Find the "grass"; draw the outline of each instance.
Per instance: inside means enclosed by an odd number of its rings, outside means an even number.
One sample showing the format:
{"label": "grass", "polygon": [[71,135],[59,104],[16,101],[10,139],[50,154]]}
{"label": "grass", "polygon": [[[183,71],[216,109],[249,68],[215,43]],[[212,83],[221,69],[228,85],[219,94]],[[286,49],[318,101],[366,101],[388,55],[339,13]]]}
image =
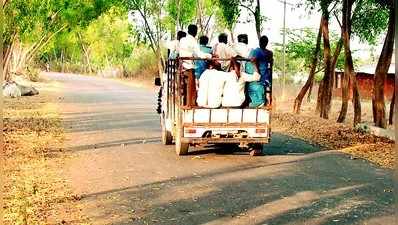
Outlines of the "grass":
{"label": "grass", "polygon": [[64,134],[58,109],[55,98],[44,92],[39,95],[32,97],[24,97],[17,99],[5,99],[4,120],[4,125],[5,153],[6,157],[5,164],[5,182],[4,186],[5,190],[4,197],[5,202],[4,217],[5,224],[19,224],[23,225],[28,224],[48,224],[63,223],[59,221],[60,211],[67,211],[65,217],[69,219],[77,216],[78,209],[73,209],[71,203],[74,199],[65,181],[61,177],[58,170],[64,163],[67,157],[62,148],[62,144],[64,140]]}

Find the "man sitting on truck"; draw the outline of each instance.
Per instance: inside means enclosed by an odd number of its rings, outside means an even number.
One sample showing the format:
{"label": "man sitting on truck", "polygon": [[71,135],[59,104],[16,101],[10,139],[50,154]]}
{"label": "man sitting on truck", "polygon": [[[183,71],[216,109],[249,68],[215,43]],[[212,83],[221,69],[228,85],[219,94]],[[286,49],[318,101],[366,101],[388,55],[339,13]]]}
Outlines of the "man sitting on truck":
{"label": "man sitting on truck", "polygon": [[222,102],[222,106],[227,107],[241,107],[244,102],[246,98],[245,91],[245,86],[246,82],[254,82],[260,80],[260,74],[256,71],[252,74],[247,73],[241,69],[241,64],[237,60],[233,59],[231,61],[231,69],[230,76],[228,76],[224,84]]}
{"label": "man sitting on truck", "polygon": [[231,70],[228,72],[220,71],[216,69],[217,64],[214,60],[210,62],[209,68],[203,73],[199,81],[198,97],[197,102],[199,106],[209,108],[217,108],[221,106],[228,107],[240,107],[245,100],[245,95],[244,91],[246,82],[251,82],[260,80],[260,75],[256,72],[250,75],[244,72],[241,72],[240,65],[234,58],[230,60]]}
{"label": "man sitting on truck", "polygon": [[[198,43],[195,37],[196,37],[198,29],[196,25],[192,24],[188,26],[188,35],[180,40],[179,51],[179,57],[197,57],[210,59],[212,54],[204,53],[202,52]],[[184,87],[186,93],[185,104],[186,105],[191,107],[196,105],[196,87],[194,73],[194,69],[195,67],[192,60],[184,60],[182,64],[185,84],[185,89]]]}
{"label": "man sitting on truck", "polygon": [[237,56],[239,56],[243,58],[248,58],[250,54],[251,50],[251,49],[248,45],[248,35],[246,34],[240,34],[237,36],[238,42],[233,47],[234,50]]}
{"label": "man sitting on truck", "polygon": [[[246,64],[246,72],[251,73],[254,71],[254,67],[257,67],[261,77],[259,82],[251,82],[247,84],[247,91],[251,101],[249,106],[253,108],[260,107],[264,105],[265,103],[270,104],[271,96],[267,96],[267,99],[265,99],[265,91],[270,92],[272,85],[272,75],[271,66],[273,63],[273,55],[272,51],[271,51],[266,48],[268,44],[268,36],[261,36],[259,43],[260,47],[255,49],[251,51],[249,58],[251,58],[257,63]],[[267,100],[267,102],[264,101]]]}
{"label": "man sitting on truck", "polygon": [[177,39],[173,41],[166,43],[166,46],[168,50],[168,55],[169,59],[176,59],[178,56],[180,40],[185,37],[186,37],[186,33],[183,31],[178,31],[177,34]]}
{"label": "man sitting on truck", "polygon": [[[203,72],[207,69],[208,65],[208,62],[205,60],[196,60],[195,63],[195,76],[197,80],[199,79]],[[208,46],[207,46],[209,39],[207,36],[202,36],[199,38],[200,50],[204,53],[211,54],[212,52],[212,48]]]}
{"label": "man sitting on truck", "polygon": [[[218,36],[218,40],[219,42],[214,46],[213,53],[214,57],[224,59],[229,59],[236,56],[236,52],[233,49],[233,48],[228,45],[228,38],[227,34],[223,33],[222,33]],[[221,68],[223,71],[227,71],[229,67],[230,63],[228,60],[226,61],[220,61],[219,63],[221,64]]]}

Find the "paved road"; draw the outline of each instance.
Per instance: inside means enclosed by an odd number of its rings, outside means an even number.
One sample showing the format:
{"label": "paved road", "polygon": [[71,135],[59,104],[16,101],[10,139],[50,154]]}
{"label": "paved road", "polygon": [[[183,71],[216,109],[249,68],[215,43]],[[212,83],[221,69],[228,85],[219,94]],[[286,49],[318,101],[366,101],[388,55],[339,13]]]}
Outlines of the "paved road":
{"label": "paved road", "polygon": [[212,224],[368,224],[394,224],[392,217],[393,203],[391,172],[377,167],[361,160],[351,160],[347,156],[334,151],[320,151],[319,148],[292,137],[276,134],[267,149],[269,155],[262,157],[251,157],[244,153],[229,153],[224,149],[194,149],[191,155],[180,157],[175,155],[173,146],[162,146],[160,142],[160,132],[157,115],[154,111],[156,103],[155,91],[131,87],[120,82],[91,77],[50,74],[51,78],[60,81],[64,86],[62,106],[64,123],[68,137],[67,146],[74,156],[65,169],[65,175],[71,183],[74,193],[82,196],[83,214],[90,218],[91,224],[177,224],[181,225]]}

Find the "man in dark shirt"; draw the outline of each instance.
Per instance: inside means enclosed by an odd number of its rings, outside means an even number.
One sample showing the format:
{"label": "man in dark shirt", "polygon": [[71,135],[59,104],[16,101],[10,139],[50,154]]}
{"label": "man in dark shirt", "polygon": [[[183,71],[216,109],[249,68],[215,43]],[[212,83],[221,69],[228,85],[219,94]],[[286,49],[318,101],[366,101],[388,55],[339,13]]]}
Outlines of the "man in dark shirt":
{"label": "man in dark shirt", "polygon": [[[267,36],[262,36],[259,43],[260,47],[252,50],[249,57],[255,60],[256,67],[257,67],[260,74],[260,81],[256,82],[252,82],[248,83],[248,93],[250,97],[251,101],[250,106],[253,107],[260,107],[265,104],[264,92],[267,91],[267,92],[271,90],[272,82],[272,73],[273,55],[272,51],[271,51],[266,48],[268,44],[268,40]],[[252,65],[248,63],[246,67],[246,72],[250,73],[253,69]],[[270,97],[267,97],[267,104],[271,103],[270,102]]]}
{"label": "man in dark shirt", "polygon": [[[207,62],[206,60],[196,60],[195,63],[195,75],[196,79],[199,79],[201,75],[207,68],[208,63]],[[209,39],[207,36],[201,36],[199,39],[200,49],[202,52],[210,54],[212,53],[212,48],[208,46],[207,46]],[[198,82],[197,83],[198,85]]]}

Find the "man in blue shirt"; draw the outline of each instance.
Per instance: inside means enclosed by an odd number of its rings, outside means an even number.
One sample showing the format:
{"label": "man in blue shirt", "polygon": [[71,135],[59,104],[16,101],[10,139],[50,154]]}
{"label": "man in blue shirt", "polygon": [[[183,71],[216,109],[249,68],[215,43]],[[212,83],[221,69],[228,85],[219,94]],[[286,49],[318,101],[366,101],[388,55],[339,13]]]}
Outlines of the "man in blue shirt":
{"label": "man in blue shirt", "polygon": [[[252,50],[249,57],[255,61],[254,65],[251,63],[246,63],[246,72],[250,74],[255,70],[253,66],[257,67],[260,74],[260,81],[256,82],[251,82],[247,84],[247,91],[250,98],[251,102],[249,106],[254,108],[263,106],[266,102],[265,101],[265,90],[271,90],[272,84],[272,73],[273,55],[272,51],[271,51],[266,48],[268,44],[268,40],[267,36],[261,36],[259,43],[260,47]],[[270,97],[267,101],[267,103],[270,103]]]}
{"label": "man in blue shirt", "polygon": [[[195,63],[195,75],[196,79],[199,79],[203,72],[207,69],[208,65],[207,61],[205,60],[196,60]],[[200,50],[201,52],[211,54],[212,52],[212,48],[208,46],[207,46],[209,39],[207,36],[202,36],[199,38]]]}

